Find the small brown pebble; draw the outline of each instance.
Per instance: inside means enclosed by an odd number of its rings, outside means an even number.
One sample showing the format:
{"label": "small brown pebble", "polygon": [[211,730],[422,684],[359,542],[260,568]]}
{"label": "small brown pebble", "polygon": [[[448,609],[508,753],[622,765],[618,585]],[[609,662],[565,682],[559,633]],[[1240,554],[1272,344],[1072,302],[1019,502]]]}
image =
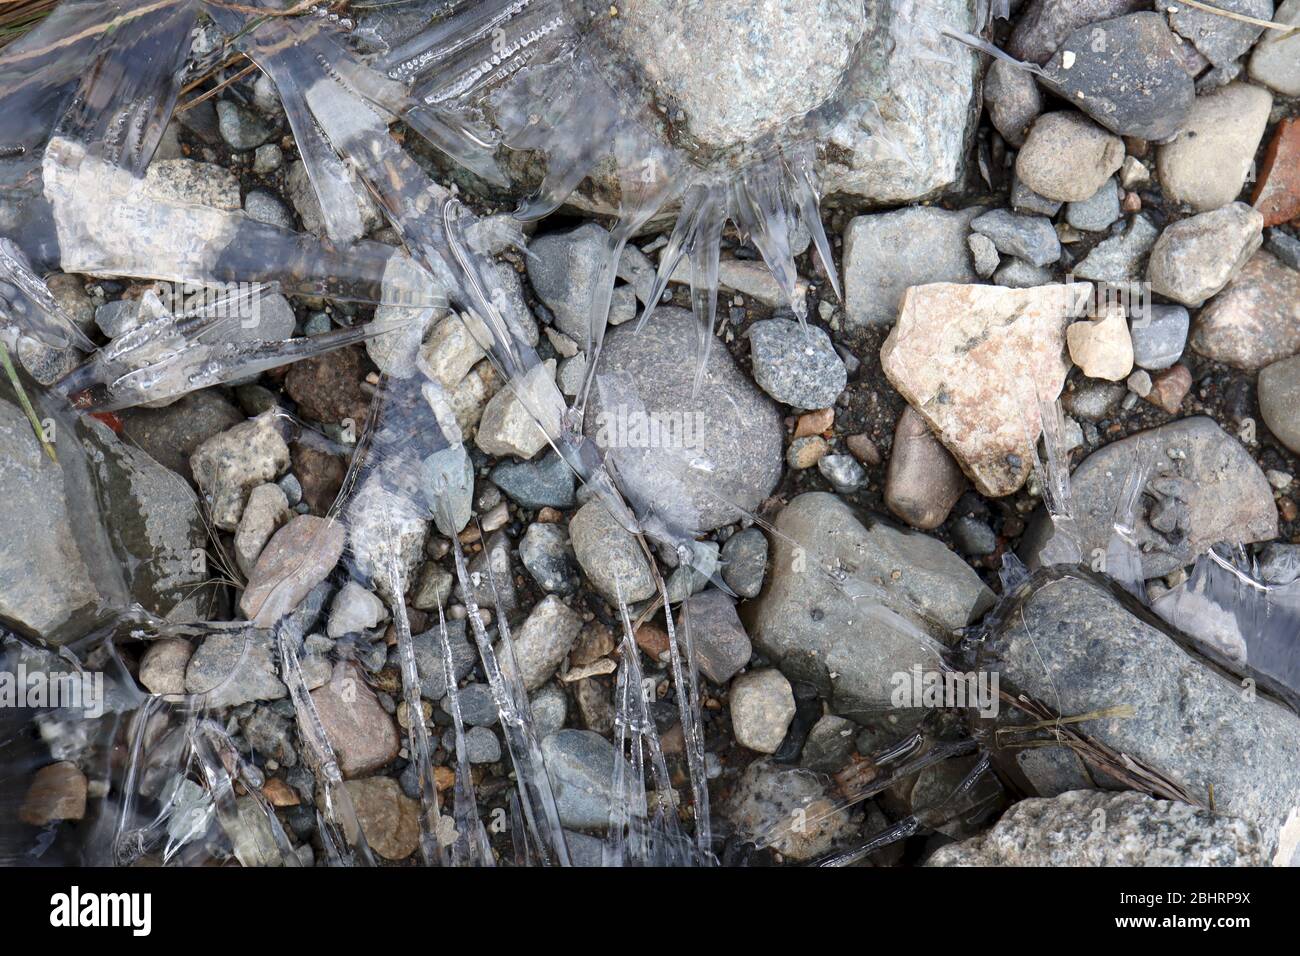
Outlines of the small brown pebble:
{"label": "small brown pebble", "polygon": [[1124,142],[1127,153],[1139,159],[1144,158],[1149,151],[1149,144],[1147,140],[1135,137],[1125,137]]}
{"label": "small brown pebble", "polygon": [[277,808],[299,806],[301,801],[296,791],[282,779],[277,777],[272,777],[267,780],[262,788],[262,793],[272,806]]}
{"label": "small brown pebble", "polygon": [[873,466],[879,465],[882,460],[881,454],[873,441],[865,434],[850,435],[846,440],[846,444],[851,454],[860,462],[866,465]]}
{"label": "small brown pebble", "polygon": [[1136,192],[1129,191],[1125,195],[1121,207],[1124,214],[1130,214],[1139,212],[1142,208],[1142,201],[1140,195]]}
{"label": "small brown pebble", "polygon": [[1279,499],[1278,505],[1279,511],[1284,521],[1289,523],[1295,520],[1300,512],[1295,501],[1288,497],[1283,497]]}
{"label": "small brown pebble", "polygon": [[829,452],[829,446],[826,441],[819,436],[814,435],[795,439],[787,450],[786,461],[791,468],[798,469],[806,469],[815,466],[819,460]]}
{"label": "small brown pebble", "polygon": [[43,826],[52,822],[64,820],[80,820],[85,816],[87,792],[87,779],[74,763],[63,761],[46,766],[37,771],[18,815],[20,821],[33,826]]}
{"label": "small brown pebble", "polygon": [[660,655],[666,655],[669,650],[668,636],[666,632],[656,626],[648,624],[642,624],[635,632],[636,644],[654,661],[658,663],[661,659]]}
{"label": "small brown pebble", "polygon": [[562,520],[562,514],[557,509],[547,506],[539,510],[537,514],[537,521],[543,523],[560,523]]}
{"label": "small brown pebble", "polygon": [[1191,372],[1184,365],[1176,365],[1153,378],[1151,390],[1145,400],[1160,408],[1169,414],[1177,414],[1192,384]]}
{"label": "small brown pebble", "polygon": [[833,408],[828,408],[809,412],[799,416],[794,433],[794,438],[798,438],[821,434],[827,431],[833,426],[835,414]]}
{"label": "small brown pebble", "polygon": [[593,622],[584,626],[575,645],[569,655],[570,668],[582,667],[610,654],[615,650],[615,643],[611,629],[600,622]]}
{"label": "small brown pebble", "polygon": [[462,545],[469,545],[478,542],[481,538],[480,527],[476,524],[471,524],[457,535]]}
{"label": "small brown pebble", "polygon": [[438,792],[442,792],[452,787],[455,782],[455,774],[453,770],[446,766],[438,766],[433,769],[433,776],[436,789]]}

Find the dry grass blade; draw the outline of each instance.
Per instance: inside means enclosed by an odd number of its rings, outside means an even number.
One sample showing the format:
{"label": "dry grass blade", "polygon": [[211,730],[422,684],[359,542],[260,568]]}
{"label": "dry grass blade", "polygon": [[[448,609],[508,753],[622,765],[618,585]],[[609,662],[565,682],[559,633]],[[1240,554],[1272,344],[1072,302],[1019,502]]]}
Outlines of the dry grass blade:
{"label": "dry grass blade", "polygon": [[58,0],[0,0],[0,47],[19,38],[36,26],[55,6]]}

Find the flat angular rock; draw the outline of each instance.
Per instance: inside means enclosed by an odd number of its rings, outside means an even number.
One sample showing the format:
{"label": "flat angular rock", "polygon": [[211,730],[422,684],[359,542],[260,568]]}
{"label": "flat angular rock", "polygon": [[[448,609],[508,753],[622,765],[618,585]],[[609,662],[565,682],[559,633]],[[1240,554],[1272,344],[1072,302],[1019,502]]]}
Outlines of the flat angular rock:
{"label": "flat angular rock", "polygon": [[[1263,32],[1262,27],[1183,4],[1170,3],[1169,21],[1174,30],[1193,43],[1198,51],[1216,67],[1227,67],[1249,50]],[[1219,0],[1213,6],[1259,20],[1269,21],[1273,18],[1274,8],[1273,0]]]}
{"label": "flat angular rock", "polygon": [[308,515],[299,515],[275,533],[260,556],[250,575],[240,603],[240,610],[259,627],[269,627],[296,607],[316,585],[326,577],[342,556],[346,536],[341,523]]}
{"label": "flat angular rock", "polygon": [[[1148,453],[1154,467],[1138,504],[1133,535],[1141,550],[1143,575],[1147,578],[1163,576],[1189,563],[1219,541],[1250,543],[1269,540],[1277,535],[1277,513],[1270,484],[1247,450],[1208,417],[1193,417],[1142,432],[1100,448],[1081,463],[1071,477],[1071,509],[1080,546],[1085,556],[1097,549],[1105,550],[1114,531],[1115,514],[1129,470],[1142,454]],[[1041,545],[1036,543],[1025,556],[1036,562]],[[1026,538],[1037,542],[1036,526]]]}
{"label": "flat angular rock", "polygon": [[370,848],[382,858],[392,861],[404,860],[418,848],[420,834],[420,804],[401,793],[398,782],[388,777],[370,777],[364,779],[347,781],[346,785],[363,833]]}
{"label": "flat angular rock", "polygon": [[1190,341],[1192,348],[1201,355],[1245,370],[1254,370],[1300,352],[1300,271],[1288,267],[1270,253],[1261,251],[1256,253],[1221,293],[1201,311],[1193,325]]}
{"label": "flat angular rock", "polygon": [[923,534],[900,531],[875,518],[860,519],[852,508],[832,494],[815,492],[797,496],[776,518],[769,584],[760,598],[742,607],[754,645],[776,663],[790,679],[812,682],[840,715],[855,719],[891,710],[892,675],[918,664],[928,670],[952,632],[978,618],[992,604],[992,595],[967,564],[938,541]]}
{"label": "flat angular rock", "polygon": [[893,385],[923,417],[983,494],[996,497],[1017,491],[1032,469],[1033,442],[1040,432],[1038,403],[1057,399],[1069,367],[1064,357],[1065,329],[1071,319],[1079,317],[1089,305],[1093,289],[1089,282],[1021,290],[975,285],[936,284],[909,289],[903,301],[899,321],[881,348],[882,368]]}
{"label": "flat angular rock", "polygon": [[[780,480],[784,432],[778,407],[743,374],[725,348],[712,348],[698,391],[695,395],[697,322],[687,310],[659,307],[638,334],[633,322],[610,331],[605,338],[583,430],[604,450],[624,459],[623,477],[636,482],[638,492],[670,507],[672,519],[695,531],[711,530],[741,518],[741,509],[755,510]],[[602,382],[613,389],[603,396]]]}
{"label": "flat angular rock", "polygon": [[848,327],[890,324],[897,318],[899,304],[907,287],[937,282],[977,282],[966,243],[971,220],[980,213],[978,209],[956,212],[930,207],[910,207],[902,210],[864,215],[852,219],[844,232],[843,263],[845,298],[845,320]]}

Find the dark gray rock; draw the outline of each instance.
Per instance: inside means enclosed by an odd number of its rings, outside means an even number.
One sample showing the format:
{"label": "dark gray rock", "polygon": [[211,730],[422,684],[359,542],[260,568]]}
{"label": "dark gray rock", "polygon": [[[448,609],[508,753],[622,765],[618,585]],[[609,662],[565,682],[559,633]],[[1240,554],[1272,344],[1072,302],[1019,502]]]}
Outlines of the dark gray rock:
{"label": "dark gray rock", "polygon": [[751,528],[736,533],[729,538],[721,549],[722,575],[725,583],[742,598],[756,597],[761,590],[767,566],[768,556],[768,544],[766,536],[756,528]]}
{"label": "dark gray rock", "polygon": [[1287,448],[1300,454],[1300,355],[1268,365],[1260,372],[1258,380],[1258,396],[1261,415],[1269,429]]}
{"label": "dark gray rock", "polygon": [[801,766],[814,771],[824,773],[835,773],[847,763],[855,748],[856,725],[844,718],[832,715],[825,715],[816,722],[810,730],[801,755]]}
{"label": "dark gray rock", "polygon": [[1046,63],[1068,36],[1083,26],[1150,7],[1148,0],[1031,0],[1021,13],[1007,47],[1008,51],[1017,58],[1040,64]]}
{"label": "dark gray rock", "polygon": [[713,683],[723,685],[748,664],[752,653],[751,642],[737,614],[732,600],[720,590],[710,589],[693,596],[683,603],[678,615],[677,626],[679,634],[684,631],[687,616],[700,670]]}
{"label": "dark gray rock", "polygon": [[1032,75],[1027,71],[1000,60],[993,60],[984,80],[984,101],[994,126],[1013,147],[1023,145],[1028,128],[1043,110],[1043,96]]}
{"label": "dark gray rock", "polygon": [[[1271,487],[1249,452],[1208,417],[1193,417],[1145,431],[1103,447],[1084,460],[1071,476],[1071,509],[1075,522],[1074,530],[1086,558],[1096,549],[1105,550],[1113,533],[1116,510],[1130,469],[1148,455],[1153,467],[1137,509],[1133,535],[1141,550],[1143,575],[1147,578],[1161,577],[1185,565],[1219,541],[1248,543],[1273,539],[1277,534],[1278,518]],[[1032,565],[1044,547],[1045,519],[1040,515],[1026,536],[1025,555]]]}
{"label": "dark gray rock", "polygon": [[[499,712],[489,685],[482,683],[470,683],[458,689],[458,701],[463,722],[470,726],[492,726],[499,721]],[[439,705],[443,712],[450,716],[452,712],[450,695],[443,697]]]}
{"label": "dark gray rock", "polygon": [[755,645],[777,663],[790,678],[812,682],[840,715],[855,718],[891,710],[891,676],[916,664],[932,669],[942,648],[956,630],[978,618],[992,604],[992,595],[965,562],[936,540],[921,534],[900,531],[873,517],[864,522],[844,501],[825,493],[807,493],[796,498],[777,516],[768,588],[759,599],[746,605],[746,620]]}
{"label": "dark gray rock", "polygon": [[830,407],[847,384],[847,371],[824,329],[812,325],[802,326],[797,322],[781,319],[773,319],[754,323],[747,333],[750,343],[754,378],[761,388],[776,400],[800,409],[818,409]]}
{"label": "dark gray rock", "polygon": [[1176,40],[1161,14],[1147,11],[1089,24],[1069,34],[1045,67],[1044,85],[1116,134],[1163,142],[1178,133],[1190,112],[1195,95],[1194,83],[1182,64]]}
{"label": "dark gray rock", "polygon": [[498,762],[502,755],[500,740],[491,729],[481,726],[467,728],[465,735],[467,755],[471,764],[488,764]]}
{"label": "dark gray rock", "polygon": [[531,524],[520,541],[519,552],[521,562],[540,587],[547,592],[563,594],[571,593],[578,586],[578,569],[575,555],[566,530],[561,525],[540,523]]}
{"label": "dark gray rock", "polygon": [[[421,685],[421,696],[431,701],[440,701],[448,694],[440,634],[436,626],[430,630],[412,637],[412,644]],[[466,625],[464,621],[447,621],[448,637],[452,652],[453,671],[457,681],[463,680],[474,668],[478,661],[478,652],[466,639]]]}
{"label": "dark gray rock", "polygon": [[[1230,65],[1250,49],[1263,32],[1263,28],[1185,5],[1175,3],[1170,5],[1169,22],[1175,31],[1193,43],[1198,51],[1216,67],[1225,67]],[[1214,6],[1260,20],[1269,21],[1273,19],[1274,7],[1273,0],[1217,0]]]}
{"label": "dark gray rock", "polygon": [[1136,281],[1145,275],[1149,255],[1161,232],[1146,215],[1138,214],[1133,217],[1120,235],[1108,238],[1097,244],[1082,262],[1075,266],[1073,273],[1076,278],[1105,283],[1118,286]]}
{"label": "dark gray rock", "polygon": [[993,554],[997,549],[997,537],[988,524],[968,515],[959,518],[953,523],[952,530],[953,539],[959,551],[970,556],[983,556]]}
{"label": "dark gray rock", "polygon": [[1090,199],[1068,204],[1066,217],[1069,225],[1081,231],[1100,232],[1107,229],[1121,217],[1120,192],[1116,180],[1112,177]]}
{"label": "dark gray rock", "polygon": [[1022,216],[1000,209],[983,214],[972,221],[971,226],[972,230],[989,238],[1001,253],[1021,259],[1040,267],[1059,261],[1061,250],[1060,242],[1050,220],[1044,217]]}
{"label": "dark gray rock", "polygon": [[1300,717],[1262,694],[1246,694],[1241,684],[1188,651],[1149,616],[1132,611],[1098,580],[1041,572],[1016,593],[1001,624],[989,638],[985,648],[1000,673],[1002,690],[1042,700],[1062,714],[1081,714],[1122,703],[1132,706],[1132,715],[1087,722],[1080,728],[1091,738],[1168,776],[1194,798],[1206,800],[1212,789],[1215,809],[1258,826],[1266,856],[1278,864],[1292,862],[1300,837],[1294,822],[1300,817],[1300,762],[1296,762],[1292,742],[1300,732]]}
{"label": "dark gray rock", "polygon": [[537,510],[543,507],[562,509],[572,508],[574,501],[575,480],[573,470],[556,451],[551,450],[536,461],[507,461],[495,466],[490,475],[492,482],[504,493],[522,507],[531,510]]}
{"label": "dark gray rock", "polygon": [[[622,469],[625,478],[635,478],[641,493],[670,508],[669,518],[684,528],[696,531],[710,530],[740,519],[743,509],[753,511],[770,493],[781,477],[784,432],[778,408],[742,374],[725,348],[712,348],[698,396],[692,397],[696,376],[695,347],[698,335],[695,316],[682,309],[658,308],[638,335],[631,323],[608,332],[598,363],[597,385],[587,410],[583,431],[604,449],[611,448],[633,467]],[[659,424],[670,438],[648,446],[632,442],[632,433],[619,427],[623,415]],[[599,383],[608,376],[619,398],[608,408]],[[642,408],[630,408],[621,398],[631,389]],[[580,562],[584,557],[571,527]]]}

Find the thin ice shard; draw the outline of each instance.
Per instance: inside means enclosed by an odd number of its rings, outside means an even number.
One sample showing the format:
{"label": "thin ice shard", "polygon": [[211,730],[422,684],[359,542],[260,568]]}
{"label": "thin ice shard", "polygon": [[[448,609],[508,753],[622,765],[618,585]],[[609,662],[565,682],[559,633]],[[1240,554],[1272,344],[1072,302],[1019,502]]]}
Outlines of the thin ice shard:
{"label": "thin ice shard", "polygon": [[42,279],[33,271],[30,261],[20,248],[10,240],[0,237],[0,330],[7,326],[19,335],[27,335],[53,348],[60,349],[74,346],[87,353],[96,347],[62,309]]}

